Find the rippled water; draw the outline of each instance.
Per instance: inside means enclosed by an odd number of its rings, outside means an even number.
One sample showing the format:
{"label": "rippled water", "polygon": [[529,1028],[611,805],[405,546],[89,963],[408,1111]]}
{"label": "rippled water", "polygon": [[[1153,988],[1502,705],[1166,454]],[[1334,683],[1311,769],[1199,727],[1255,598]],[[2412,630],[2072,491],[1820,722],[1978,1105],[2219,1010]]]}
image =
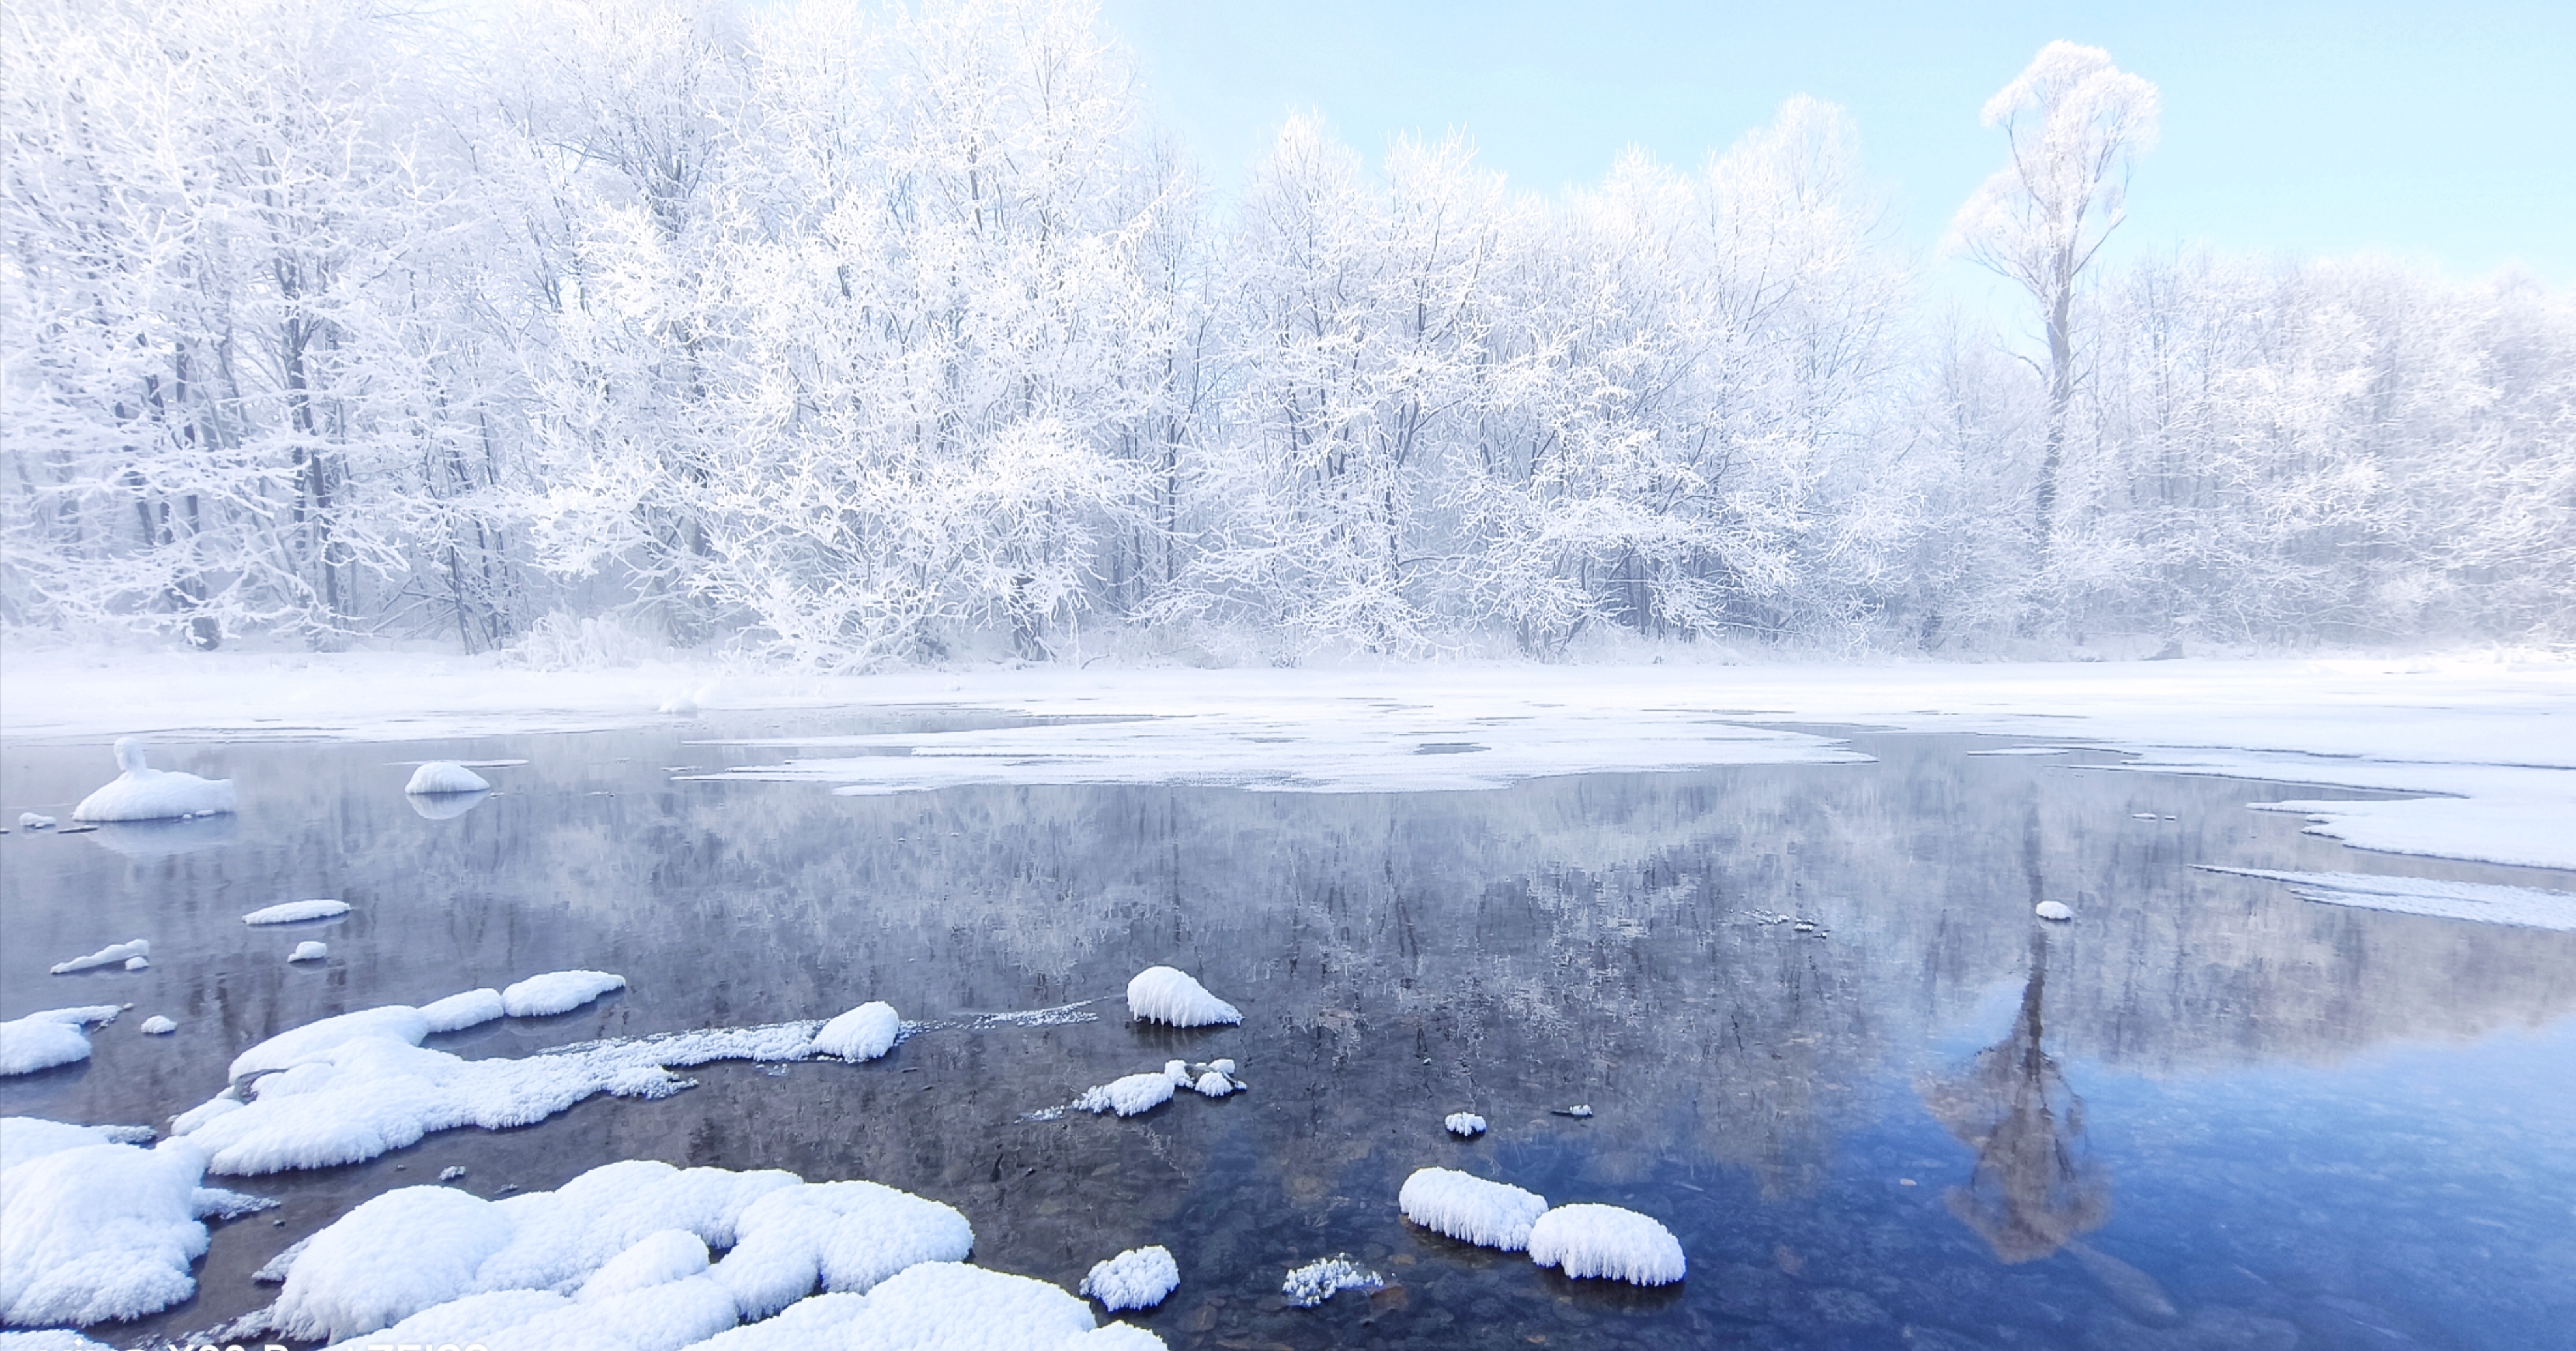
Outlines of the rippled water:
{"label": "rippled water", "polygon": [[[670,730],[414,744],[171,743],[164,762],[242,781],[235,820],[0,838],[0,1018],[64,1004],[133,1001],[85,1065],[0,1083],[0,1113],[155,1124],[214,1093],[239,1048],[314,1017],[585,965],[624,973],[633,989],[559,1019],[508,1021],[434,1043],[479,1057],[610,1035],[821,1017],[876,997],[933,1026],[873,1065],[707,1066],[696,1089],[657,1103],[601,1099],[517,1132],[452,1131],[365,1165],[235,1183],[287,1204],[217,1230],[192,1304],[104,1334],[124,1344],[210,1326],[267,1302],[250,1271],[360,1200],[463,1164],[470,1190],[542,1189],[617,1157],[872,1178],[951,1203],[975,1224],[979,1263],[1072,1286],[1102,1256],[1156,1242],[1179,1257],[1182,1288],[1142,1321],[1175,1346],[2552,1347],[2576,1317],[2576,936],[2339,908],[2190,864],[2393,873],[2576,889],[2576,877],[2352,852],[2242,804],[2327,790],[2109,771],[2114,756],[1977,757],[1972,738],[1854,736],[1878,763],[1545,780],[1494,793],[1330,795],[1140,788],[988,788],[856,799],[809,786],[673,780],[781,751],[689,744],[692,737],[883,731],[890,723],[741,717]],[[1408,1228],[1393,1206],[1403,1176],[1434,1163],[1657,1215],[1683,1239],[1690,1278],[1657,1292],[1576,1281]],[[1169,1057],[1235,1057],[1252,1091],[1125,1120],[1026,1116]],[[1137,968],[1182,965],[1247,1012],[1244,1027],[1182,1034],[1127,1026],[1118,994]],[[19,745],[0,764],[5,810],[63,808],[113,771],[103,746]],[[462,816],[426,819],[400,793],[412,760],[526,758]],[[1298,1311],[1277,1293],[1288,1268],[1340,1252],[1382,1273],[1387,1287]],[[248,929],[238,916],[276,901],[325,895],[357,910],[312,932]],[[50,963],[138,935],[153,941],[151,969],[47,978]],[[1094,1001],[1099,1021],[1044,1027],[973,1025],[959,1015]],[[1493,1122],[1481,1141],[1449,1140],[1439,1118],[1468,1108]],[[328,963],[289,968],[284,951],[318,935]],[[2030,918],[2041,896],[2076,907],[2069,927]],[[156,1011],[182,1023],[168,1039],[135,1032]]]}

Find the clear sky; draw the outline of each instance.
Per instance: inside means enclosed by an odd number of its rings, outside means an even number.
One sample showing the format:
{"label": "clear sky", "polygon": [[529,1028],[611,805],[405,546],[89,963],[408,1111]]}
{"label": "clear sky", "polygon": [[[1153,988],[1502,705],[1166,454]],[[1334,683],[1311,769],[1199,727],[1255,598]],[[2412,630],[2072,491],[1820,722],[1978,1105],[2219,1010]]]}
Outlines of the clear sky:
{"label": "clear sky", "polygon": [[1163,121],[1231,197],[1290,108],[1317,109],[1372,160],[1400,133],[1467,131],[1485,164],[1525,189],[1550,190],[1599,179],[1621,147],[1640,144],[1668,162],[1690,165],[1766,120],[1783,98],[1803,92],[1843,105],[1857,119],[1871,172],[1893,196],[1899,240],[1929,251],[1958,203],[2001,162],[2002,136],[1978,125],[1980,106],[2052,38],[2105,46],[2118,64],[2159,84],[2164,97],[2163,143],[2133,178],[2126,249],[2203,242],[2226,250],[2310,254],[2380,250],[2480,275],[2517,260],[2551,285],[2576,284],[2576,0],[2541,3],[2016,3],[1691,3],[1380,0],[1103,0],[1104,24],[1133,50]]}

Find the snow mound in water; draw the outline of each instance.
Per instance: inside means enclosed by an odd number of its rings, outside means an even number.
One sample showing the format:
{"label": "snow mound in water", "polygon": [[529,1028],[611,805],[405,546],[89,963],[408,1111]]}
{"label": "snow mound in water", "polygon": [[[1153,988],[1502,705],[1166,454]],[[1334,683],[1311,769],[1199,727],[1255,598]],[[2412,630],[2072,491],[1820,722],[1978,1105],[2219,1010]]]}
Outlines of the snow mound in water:
{"label": "snow mound in water", "polygon": [[228,1068],[228,1081],[238,1082],[249,1076],[297,1065],[343,1043],[373,1037],[391,1038],[415,1046],[432,1030],[423,1010],[401,1005],[390,1005],[329,1017],[285,1031],[256,1044],[239,1054]]}
{"label": "snow mound in water", "polygon": [[1180,1284],[1177,1264],[1167,1249],[1159,1245],[1127,1250],[1092,1267],[1080,1286],[1080,1294],[1099,1300],[1107,1310],[1142,1309],[1156,1306]]}
{"label": "snow mound in water", "polygon": [[155,1036],[173,1034],[177,1029],[178,1023],[164,1015],[153,1015],[145,1020],[140,1026],[142,1034]]}
{"label": "snow mound in water", "polygon": [[340,917],[352,909],[347,903],[334,899],[315,899],[281,903],[250,912],[242,917],[246,925],[274,925]]}
{"label": "snow mound in water", "polygon": [[1282,1294],[1297,1307],[1314,1308],[1344,1289],[1375,1291],[1383,1286],[1383,1278],[1373,1271],[1359,1266],[1343,1254],[1306,1264],[1287,1273],[1282,1286]]}
{"label": "snow mound in water", "polygon": [[2035,915],[2044,920],[2064,922],[2073,919],[2073,910],[2060,901],[2047,900],[2037,903],[2034,907]]}
{"label": "snow mound in water", "polygon": [[1193,977],[1173,967],[1159,965],[1148,968],[1131,979],[1126,996],[1132,1018],[1189,1027],[1242,1023],[1242,1016],[1235,1007],[1215,997]]}
{"label": "snow mound in water", "polygon": [[430,761],[419,766],[409,780],[405,790],[408,795],[431,795],[488,791],[490,783],[464,765],[451,761]]}
{"label": "snow mound in water", "polygon": [[1650,1217],[1619,1207],[1589,1203],[1559,1206],[1540,1216],[1528,1235],[1528,1251],[1537,1265],[1558,1267],[1569,1277],[1619,1279],[1641,1286],[1661,1285],[1683,1280],[1687,1265],[1679,1242],[1664,1225]]}
{"label": "snow mound in water", "polygon": [[419,1012],[426,1022],[428,1033],[454,1032],[502,1017],[506,1011],[503,995],[498,990],[484,988],[449,996],[420,1007]]}
{"label": "snow mound in water", "polygon": [[1451,1238],[1504,1251],[1520,1251],[1530,1246],[1532,1226],[1549,1209],[1545,1198],[1526,1190],[1454,1170],[1433,1167],[1416,1170],[1401,1187],[1398,1205],[1406,1220]]}
{"label": "snow mound in water", "polygon": [[117,1004],[66,1008],[36,1012],[14,1020],[0,1022],[0,1076],[21,1075],[87,1059],[91,1050],[85,1027],[111,1021],[123,1011]]}
{"label": "snow mound in water", "polygon": [[505,1011],[512,1017],[541,1017],[570,1011],[615,990],[626,988],[627,982],[622,976],[592,970],[565,970],[538,975],[508,986],[501,992]]}
{"label": "snow mound in water", "polygon": [[30,811],[22,813],[18,820],[18,824],[21,829],[36,830],[53,829],[58,823],[55,817]]}
{"label": "snow mound in water", "polygon": [[1472,1138],[1485,1132],[1489,1128],[1486,1120],[1479,1115],[1466,1112],[1456,1112],[1444,1118],[1444,1128],[1453,1135],[1463,1138]]}
{"label": "snow mound in water", "polygon": [[91,793],[74,809],[74,819],[89,822],[153,820],[236,812],[237,798],[231,779],[210,781],[189,773],[154,770],[147,766],[145,742],[134,736],[118,739],[115,752],[123,772],[115,780]]}
{"label": "snow mound in water", "polygon": [[1175,1084],[1167,1072],[1145,1072],[1122,1077],[1107,1084],[1086,1089],[1072,1104],[1076,1109],[1097,1114],[1113,1112],[1120,1117],[1137,1115],[1172,1100]]}
{"label": "snow mound in water", "polygon": [[[948,1206],[868,1182],[804,1183],[792,1173],[677,1168],[654,1161],[627,1161],[592,1169],[559,1189],[491,1201],[448,1187],[408,1187],[371,1199],[313,1237],[286,1272],[286,1286],[270,1316],[276,1329],[291,1336],[345,1341],[543,1347],[564,1345],[674,1348],[716,1337],[743,1319],[763,1319],[821,1289],[863,1293],[922,1263],[961,1260],[973,1247],[972,1226]],[[607,1323],[616,1325],[616,1338],[597,1341]],[[711,1264],[710,1249],[731,1249]]]}
{"label": "snow mound in water", "polygon": [[1204,1097],[1221,1098],[1235,1092],[1238,1086],[1221,1072],[1212,1068],[1199,1075],[1191,1086]]}
{"label": "snow mound in water", "polygon": [[293,962],[320,961],[328,957],[328,946],[319,940],[307,940],[299,943],[286,960]]}
{"label": "snow mound in water", "polygon": [[208,1237],[195,1203],[205,1155],[183,1140],[149,1149],[101,1140],[107,1132],[15,1117],[0,1127],[0,1154],[9,1165],[0,1175],[0,1325],[86,1324],[142,1316],[188,1298],[196,1289],[190,1266],[207,1249]]}
{"label": "snow mound in water", "polygon": [[929,1262],[912,1266],[866,1295],[828,1294],[809,1297],[772,1319],[735,1328],[687,1351],[808,1351],[820,1347],[867,1351],[1161,1351],[1165,1343],[1153,1334],[1121,1322],[1094,1327],[1088,1305],[1048,1283],[957,1263]]}
{"label": "snow mound in water", "polygon": [[871,1001],[841,1014],[824,1025],[810,1047],[811,1053],[832,1055],[848,1061],[869,1061],[886,1055],[899,1040],[901,1029],[900,1019],[891,1005],[881,1001]]}
{"label": "snow mound in water", "polygon": [[55,964],[50,969],[50,974],[62,975],[109,965],[122,965],[137,957],[148,957],[149,942],[139,938],[123,943],[113,944],[87,955]]}

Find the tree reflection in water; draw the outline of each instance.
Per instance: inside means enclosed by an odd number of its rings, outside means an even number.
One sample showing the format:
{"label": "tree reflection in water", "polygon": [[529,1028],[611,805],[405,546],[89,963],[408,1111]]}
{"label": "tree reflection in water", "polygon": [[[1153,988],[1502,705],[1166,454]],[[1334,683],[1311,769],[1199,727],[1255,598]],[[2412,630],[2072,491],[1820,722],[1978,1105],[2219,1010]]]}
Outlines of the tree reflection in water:
{"label": "tree reflection in water", "polygon": [[1976,1152],[1976,1162],[1968,1186],[1950,1188],[1945,1198],[1950,1212],[1986,1240],[2000,1261],[2010,1265],[2045,1258],[2106,1221],[2109,1211],[2109,1184],[2084,1145],[2083,1101],[2069,1089],[2055,1059],[2043,1051],[2043,1000],[2048,958],[2048,933],[2035,927],[2029,973],[2013,1029],[2004,1040],[1980,1052],[1964,1073],[1927,1082],[1920,1091],[1930,1112],[1956,1138]]}

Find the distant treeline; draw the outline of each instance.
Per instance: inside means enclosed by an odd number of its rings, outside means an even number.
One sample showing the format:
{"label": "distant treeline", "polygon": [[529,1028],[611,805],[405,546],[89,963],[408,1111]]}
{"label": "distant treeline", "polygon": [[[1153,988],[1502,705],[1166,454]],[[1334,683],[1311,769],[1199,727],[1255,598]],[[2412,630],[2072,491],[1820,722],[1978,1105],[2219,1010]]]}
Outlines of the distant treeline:
{"label": "distant treeline", "polygon": [[1608,636],[1963,653],[2120,635],[2139,644],[2568,639],[2576,622],[2576,303],[2525,279],[2466,283],[2387,262],[2164,257],[2116,274],[2092,266],[2134,154],[2152,142],[2155,90],[2086,49],[2054,45],[1987,112],[2022,153],[1961,214],[1958,244],[2029,290],[2030,321],[1989,330],[1926,304],[1860,173],[1857,133],[1838,109],[1805,99],[1692,172],[1629,156],[1587,193],[1514,193],[1456,141],[1397,144],[1374,169],[1313,120],[1290,119],[1241,200],[1216,203],[1146,121],[1131,73],[1083,3],[755,4],[558,0],[444,14],[372,0],[20,0],[0,31],[0,618],[12,630],[146,630],[186,641],[447,636],[469,649],[630,639],[751,649],[831,669],[1005,651],[1043,660],[1108,650],[1283,661],[1329,652],[1561,651]]}

